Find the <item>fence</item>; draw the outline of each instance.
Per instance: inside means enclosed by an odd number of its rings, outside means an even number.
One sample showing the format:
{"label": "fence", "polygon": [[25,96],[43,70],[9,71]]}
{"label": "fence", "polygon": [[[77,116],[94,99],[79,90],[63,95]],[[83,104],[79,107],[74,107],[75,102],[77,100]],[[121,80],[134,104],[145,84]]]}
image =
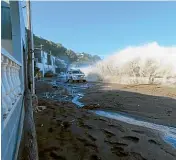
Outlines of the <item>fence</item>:
{"label": "fence", "polygon": [[5,49],[1,48],[1,68],[2,66],[1,73],[1,80],[2,78],[1,85],[1,135],[2,141],[1,154],[1,158],[5,160],[16,159],[17,154],[20,142],[23,124],[24,114],[23,100],[24,94],[24,85],[21,83],[22,77],[20,76],[23,69],[23,68],[22,64],[15,59],[12,55],[8,53]]}

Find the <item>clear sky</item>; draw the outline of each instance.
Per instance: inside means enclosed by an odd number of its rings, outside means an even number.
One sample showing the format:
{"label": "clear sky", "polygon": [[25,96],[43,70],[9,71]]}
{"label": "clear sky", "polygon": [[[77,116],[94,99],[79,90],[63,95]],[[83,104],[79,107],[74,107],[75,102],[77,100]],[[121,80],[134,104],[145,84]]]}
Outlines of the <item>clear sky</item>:
{"label": "clear sky", "polygon": [[37,35],[52,41],[63,44],[64,46],[77,52],[84,52],[92,54],[97,54],[103,57],[108,55],[120,49],[122,49],[130,45],[138,45],[155,41],[162,45],[168,46],[176,44],[176,2],[60,2],[55,1],[51,2],[43,1],[36,2],[32,1],[32,17],[34,33]]}

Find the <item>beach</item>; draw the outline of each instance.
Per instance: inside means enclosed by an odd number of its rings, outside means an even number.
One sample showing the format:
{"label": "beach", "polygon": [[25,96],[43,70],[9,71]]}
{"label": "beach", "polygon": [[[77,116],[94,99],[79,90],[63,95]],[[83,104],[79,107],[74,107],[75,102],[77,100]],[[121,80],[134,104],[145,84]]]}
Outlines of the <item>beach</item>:
{"label": "beach", "polygon": [[[75,84],[68,86],[77,89],[75,95],[81,92],[84,96],[79,100],[86,106],[80,108],[71,102],[73,95],[70,94],[61,83],[56,86],[51,85],[50,81],[41,81],[36,84],[36,92],[39,98],[38,102],[38,106],[45,106],[46,109],[34,113],[37,135],[39,154],[39,159],[79,160],[83,159],[88,160],[114,160],[118,159],[123,160],[146,160],[150,159],[163,160],[171,160],[176,158],[176,149],[172,146],[164,141],[157,131],[148,128],[130,124],[120,121],[104,117],[97,115],[90,111],[101,110],[122,113],[147,121],[168,126],[174,126],[175,122],[176,104],[176,91],[172,88],[163,88],[160,86],[140,85],[136,86],[132,86],[113,84],[91,83],[87,84],[83,84],[86,88],[78,88],[79,84]],[[42,97],[43,93],[56,93],[56,89],[61,92],[57,95],[57,99],[53,100],[53,96],[49,97]],[[65,97],[65,101],[58,96]]]}

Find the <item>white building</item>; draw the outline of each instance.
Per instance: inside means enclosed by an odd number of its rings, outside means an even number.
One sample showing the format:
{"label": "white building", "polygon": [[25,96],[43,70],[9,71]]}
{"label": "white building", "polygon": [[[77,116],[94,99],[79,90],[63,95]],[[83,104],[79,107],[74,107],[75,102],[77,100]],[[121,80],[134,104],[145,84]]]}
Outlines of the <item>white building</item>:
{"label": "white building", "polygon": [[55,74],[56,72],[55,58],[56,59],[55,57],[51,55],[46,52],[36,49],[35,50],[35,57],[36,67],[38,67],[42,73],[43,77],[44,76],[46,72],[51,71]]}
{"label": "white building", "polygon": [[20,1],[1,1],[1,25],[2,29],[1,44],[1,73],[2,71],[1,80],[1,141],[1,159],[4,160],[12,160],[12,159],[16,160],[17,158],[22,133],[24,117],[24,71],[23,58],[26,53],[26,35],[24,19],[23,20],[22,6]]}
{"label": "white building", "polygon": [[67,67],[67,65],[64,60],[62,60],[52,55],[47,53],[48,52],[42,51],[39,49],[35,49],[35,57],[36,67],[38,67],[42,73],[43,77],[44,76],[46,72],[51,71],[55,74],[57,71],[57,73],[63,69]]}

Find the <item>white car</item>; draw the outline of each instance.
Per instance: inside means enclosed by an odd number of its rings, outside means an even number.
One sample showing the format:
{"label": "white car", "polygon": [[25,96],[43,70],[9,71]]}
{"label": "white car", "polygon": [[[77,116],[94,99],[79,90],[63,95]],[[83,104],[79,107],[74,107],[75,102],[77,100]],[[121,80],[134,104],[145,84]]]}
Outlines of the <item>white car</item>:
{"label": "white car", "polygon": [[73,81],[77,82],[82,81],[82,82],[86,82],[86,79],[85,74],[78,69],[76,70],[69,70],[66,74],[66,80],[69,82],[75,82]]}

